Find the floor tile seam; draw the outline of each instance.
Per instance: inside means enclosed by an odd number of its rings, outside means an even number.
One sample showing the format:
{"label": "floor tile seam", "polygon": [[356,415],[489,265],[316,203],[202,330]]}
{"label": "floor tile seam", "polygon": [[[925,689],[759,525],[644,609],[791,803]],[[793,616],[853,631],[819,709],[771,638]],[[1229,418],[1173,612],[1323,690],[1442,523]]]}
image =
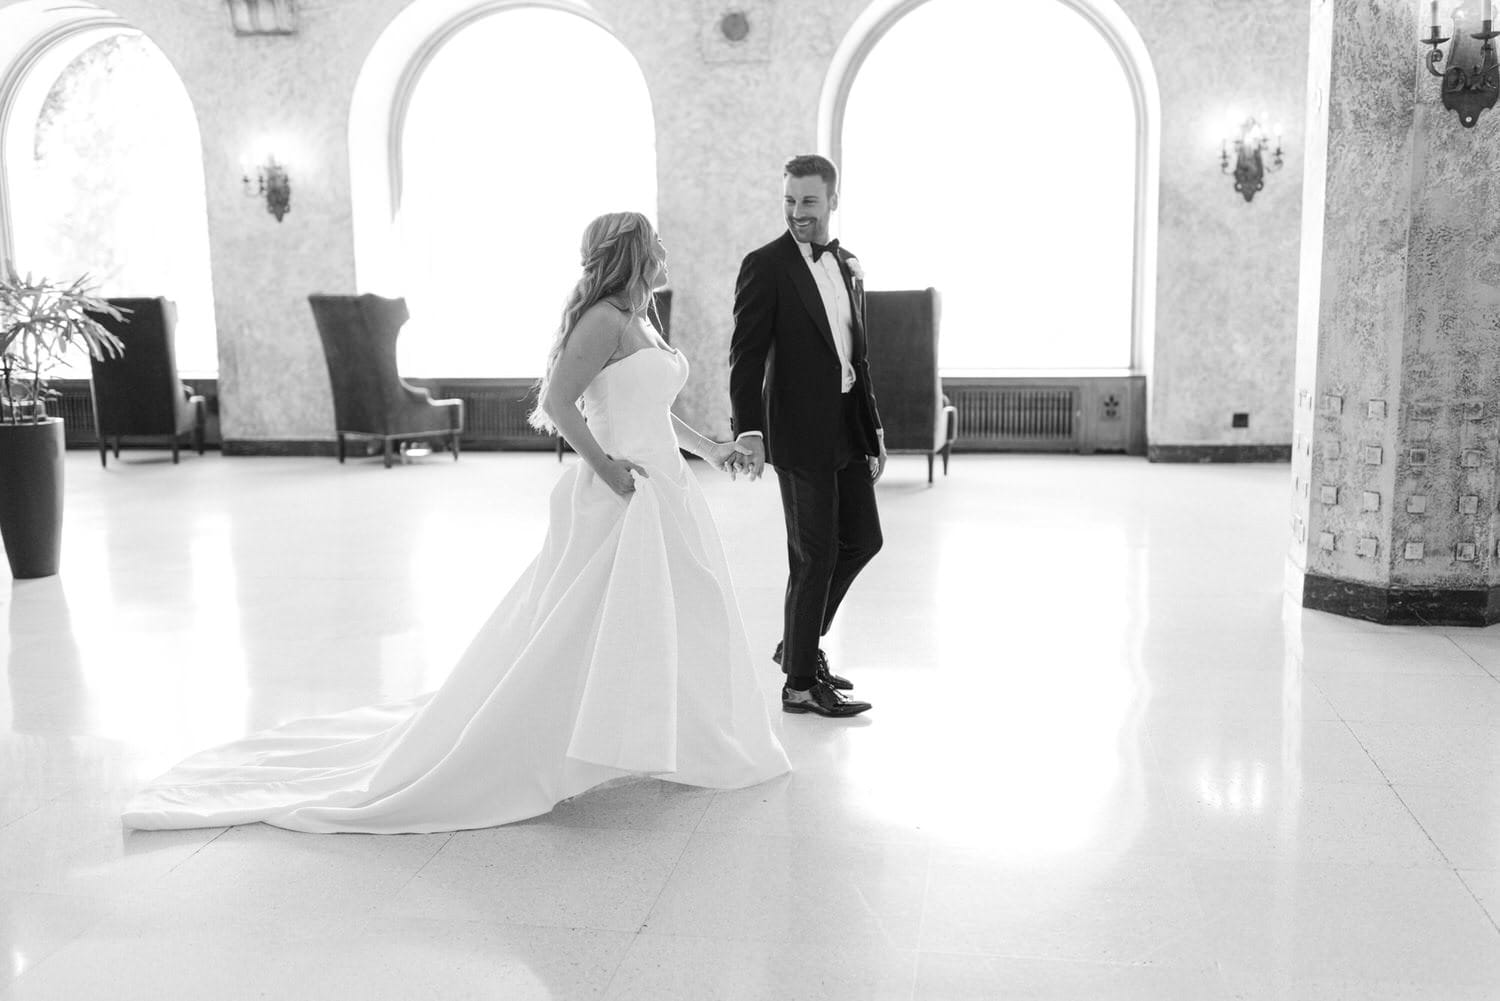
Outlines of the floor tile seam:
{"label": "floor tile seam", "polygon": [[[0,986],[0,993],[12,989],[25,976],[75,943],[82,940],[101,926],[119,916],[114,913],[103,913],[87,921],[65,940],[32,963],[18,976],[11,977],[8,985]],[[46,896],[55,896],[67,899],[91,899],[99,902],[112,912],[115,906],[112,901],[101,898],[70,898],[65,895],[47,893]]]}
{"label": "floor tile seam", "polygon": [[1478,907],[1489,925],[1495,930],[1496,934],[1500,936],[1500,923],[1480,899],[1463,875],[1464,871],[1456,867],[1453,870],[1461,885]]}
{"label": "floor tile seam", "polygon": [[1371,764],[1381,776],[1390,792],[1397,800],[1437,854],[1445,866],[1452,867],[1452,862],[1442,848],[1436,841],[1406,800],[1389,775],[1376,759],[1364,742],[1348,721],[1341,716],[1341,721],[1350,735],[1366,754]]}
{"label": "floor tile seam", "polygon": [[190,853],[167,868],[161,875],[164,879],[195,858],[202,852],[214,844],[228,833],[233,827],[224,827],[206,841],[194,848]]}
{"label": "floor tile seam", "polygon": [[1389,786],[1392,793],[1434,849],[1445,866],[1457,872],[1457,868],[1447,854],[1436,841],[1393,782],[1389,782]]}
{"label": "floor tile seam", "polygon": [[41,803],[22,814],[3,824],[0,824],[0,831],[3,831],[10,826],[31,816],[52,802],[50,799]]}
{"label": "floor tile seam", "polygon": [[456,832],[448,832],[442,840],[422,862],[419,866],[417,866],[391,895],[393,898],[401,892],[417,878],[447,847],[451,843]]}
{"label": "floor tile seam", "polygon": [[[680,867],[682,861],[691,845],[696,832],[689,832],[683,837],[681,845],[671,867],[661,881],[655,894],[635,930],[635,939],[639,937],[649,924],[653,914],[655,914],[666,889],[670,884]],[[632,939],[632,948],[635,943]]]}
{"label": "floor tile seam", "polygon": [[1453,635],[1444,633],[1444,638],[1464,655],[1468,659],[1498,683],[1500,683],[1500,675],[1497,675],[1477,659],[1469,650],[1459,643]]}

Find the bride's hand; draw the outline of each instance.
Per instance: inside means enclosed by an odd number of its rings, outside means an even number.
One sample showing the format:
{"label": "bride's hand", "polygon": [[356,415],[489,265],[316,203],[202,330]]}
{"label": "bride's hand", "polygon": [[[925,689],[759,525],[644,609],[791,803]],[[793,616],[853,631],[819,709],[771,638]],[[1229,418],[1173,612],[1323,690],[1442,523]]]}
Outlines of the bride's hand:
{"label": "bride's hand", "polygon": [[722,471],[727,470],[733,478],[742,468],[741,457],[752,455],[751,449],[736,442],[711,443],[704,457],[713,469]]}
{"label": "bride's hand", "polygon": [[637,473],[644,478],[648,478],[648,474],[643,467],[631,461],[607,456],[605,467],[597,472],[600,478],[617,494],[622,497],[629,497],[635,490],[635,484],[631,475],[632,471]]}

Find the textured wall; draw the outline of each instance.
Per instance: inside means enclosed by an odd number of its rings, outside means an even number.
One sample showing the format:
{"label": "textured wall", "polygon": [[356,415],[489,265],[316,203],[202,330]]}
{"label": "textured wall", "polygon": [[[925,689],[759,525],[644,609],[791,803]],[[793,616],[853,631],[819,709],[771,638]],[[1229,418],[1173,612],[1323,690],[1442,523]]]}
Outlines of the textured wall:
{"label": "textured wall", "polygon": [[[1285,443],[1290,440],[1296,300],[1301,114],[1306,54],[1307,7],[1297,0],[1120,0],[1151,50],[1163,95],[1160,258],[1150,432],[1153,444]],[[301,33],[292,37],[234,37],[222,0],[114,0],[111,7],[148,33],[175,64],[196,106],[203,136],[226,436],[241,439],[329,438],[332,407],[305,293],[354,287],[348,177],[347,114],[355,79],[377,36],[411,0],[327,0],[301,4]],[[673,255],[674,335],[696,361],[680,410],[712,432],[727,431],[727,353],[733,280],[742,253],[779,233],[779,164],[786,155],[815,147],[818,98],[835,49],[868,0],[595,0],[593,6],[637,57],[652,91],[657,121],[661,229]],[[1218,171],[1216,151],[1228,110],[1268,108],[1288,135],[1288,164],[1248,206]],[[293,212],[280,225],[239,191],[240,160],[264,135],[288,161],[293,181]],[[730,5],[748,11],[755,32],[744,46],[730,49],[713,33],[714,20]],[[1087,127],[1087,106],[1072,106],[1058,127]],[[1002,95],[1002,100],[1052,100],[1050,81],[1039,81],[1036,95]],[[1248,431],[1228,427],[1234,411],[1252,413]],[[987,113],[993,102],[976,102],[976,113]]]}
{"label": "textured wall", "polygon": [[[226,438],[331,438],[332,410],[322,354],[305,298],[309,292],[353,287],[353,248],[350,236],[345,109],[362,52],[357,21],[336,11],[303,15],[302,33],[294,38],[234,36],[225,5],[209,0],[119,0],[110,7],[149,35],[173,62],[196,108],[203,143],[209,230],[220,354],[222,424]],[[246,154],[268,146],[287,162],[292,182],[292,212],[279,225],[259,200],[244,197],[239,182]]]}
{"label": "textured wall", "polygon": [[1307,568],[1340,579],[1400,587],[1479,588],[1495,578],[1496,444],[1500,398],[1500,290],[1491,277],[1500,272],[1500,193],[1489,166],[1500,151],[1493,111],[1468,131],[1440,103],[1437,84],[1419,65],[1417,5],[1407,0],[1323,0],[1331,10],[1329,95],[1321,295],[1315,328],[1304,324],[1299,336],[1316,344],[1317,382],[1302,402],[1313,407],[1310,427]]}
{"label": "textured wall", "polygon": [[[1152,444],[1286,444],[1291,438],[1308,12],[1306,0],[1121,0],[1152,53],[1162,98],[1162,132],[1157,316],[1148,432]],[[1219,170],[1217,153],[1235,109],[1251,114],[1265,109],[1286,135],[1285,168],[1267,178],[1264,189],[1247,204]],[[1232,413],[1249,412],[1248,429],[1231,428]]]}

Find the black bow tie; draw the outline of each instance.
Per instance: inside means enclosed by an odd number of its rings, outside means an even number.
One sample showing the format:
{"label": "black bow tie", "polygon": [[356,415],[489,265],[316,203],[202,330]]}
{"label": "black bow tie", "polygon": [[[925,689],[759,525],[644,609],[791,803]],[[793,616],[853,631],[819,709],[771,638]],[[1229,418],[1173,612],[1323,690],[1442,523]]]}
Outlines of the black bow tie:
{"label": "black bow tie", "polygon": [[810,243],[812,261],[816,263],[822,254],[827,253],[835,253],[835,258],[837,258],[836,252],[839,246],[839,241],[835,238],[827,244],[821,245],[814,242]]}

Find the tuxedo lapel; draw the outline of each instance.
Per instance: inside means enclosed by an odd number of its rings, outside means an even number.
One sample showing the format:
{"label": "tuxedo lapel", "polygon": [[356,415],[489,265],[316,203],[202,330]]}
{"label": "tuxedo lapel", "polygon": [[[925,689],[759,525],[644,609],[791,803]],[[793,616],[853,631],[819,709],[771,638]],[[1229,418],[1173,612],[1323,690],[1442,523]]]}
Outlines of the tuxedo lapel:
{"label": "tuxedo lapel", "polygon": [[852,322],[852,334],[855,358],[864,357],[866,350],[865,317],[865,308],[862,283],[855,278],[846,261],[853,256],[839,247],[838,258],[841,272],[850,303]]}
{"label": "tuxedo lapel", "polygon": [[816,283],[795,239],[787,232],[781,240],[783,259],[804,306],[812,319],[816,330],[820,333],[829,348],[837,353],[832,331],[827,318],[827,313]]}

